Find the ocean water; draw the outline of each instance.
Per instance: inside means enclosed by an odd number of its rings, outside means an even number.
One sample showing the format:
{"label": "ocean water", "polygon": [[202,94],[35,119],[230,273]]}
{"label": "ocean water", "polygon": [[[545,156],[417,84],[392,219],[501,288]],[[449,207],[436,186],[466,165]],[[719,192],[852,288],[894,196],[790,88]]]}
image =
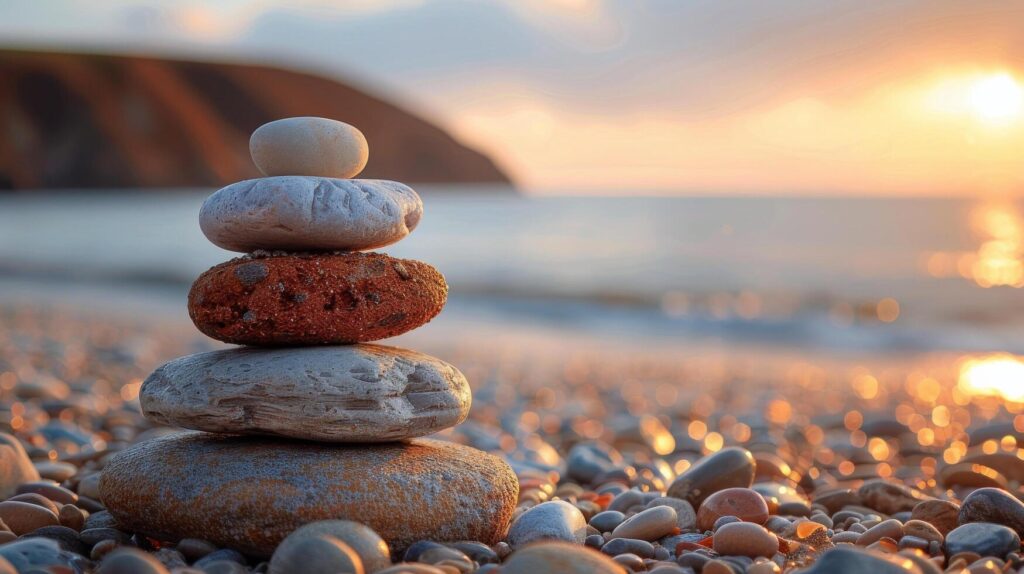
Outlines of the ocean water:
{"label": "ocean water", "polygon": [[[409,238],[382,251],[431,263],[444,272],[453,290],[450,306],[460,317],[553,329],[566,335],[692,340],[704,338],[757,344],[879,352],[949,350],[1024,352],[1024,219],[1018,202],[965,199],[652,197],[514,197],[471,193],[449,194],[423,187],[426,209],[420,225]],[[199,229],[196,214],[208,190],[161,192],[128,190],[115,192],[75,192],[0,196],[0,291],[34,285],[101,290],[115,297],[120,290],[141,289],[166,294],[177,303],[190,282],[205,269],[233,255],[208,244]]]}

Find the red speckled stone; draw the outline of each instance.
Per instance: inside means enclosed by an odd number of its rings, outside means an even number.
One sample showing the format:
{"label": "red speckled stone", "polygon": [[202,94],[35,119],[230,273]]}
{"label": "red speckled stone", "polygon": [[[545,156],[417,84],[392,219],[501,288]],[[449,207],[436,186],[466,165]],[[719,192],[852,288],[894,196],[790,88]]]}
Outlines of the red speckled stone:
{"label": "red speckled stone", "polygon": [[238,258],[218,265],[203,273],[193,284],[188,301],[189,315],[201,332],[215,339],[234,344],[273,346],[301,346],[368,342],[398,335],[423,325],[439,313],[446,302],[448,287],[442,275],[430,265],[418,261],[398,259],[377,252],[335,254],[282,255]]}
{"label": "red speckled stone", "polygon": [[752,522],[758,524],[763,524],[769,519],[769,510],[767,504],[762,496],[754,490],[746,488],[728,488],[714,493],[703,502],[697,513],[697,529],[704,531],[712,529],[715,522],[723,516],[734,516],[745,522]]}

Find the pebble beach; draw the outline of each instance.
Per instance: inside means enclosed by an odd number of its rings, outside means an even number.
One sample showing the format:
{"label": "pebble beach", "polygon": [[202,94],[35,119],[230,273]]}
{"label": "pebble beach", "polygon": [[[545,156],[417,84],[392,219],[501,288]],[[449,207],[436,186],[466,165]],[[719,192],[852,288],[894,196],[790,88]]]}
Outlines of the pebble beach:
{"label": "pebble beach", "polygon": [[[889,361],[874,368],[844,362],[702,358],[679,361],[633,353],[552,354],[527,347],[500,349],[454,337],[423,349],[461,367],[474,390],[474,403],[465,423],[432,437],[483,450],[506,461],[516,472],[518,491],[511,526],[498,542],[417,540],[399,553],[360,555],[363,571],[412,572],[923,572],[1018,572],[1022,566],[1018,541],[1024,514],[1019,498],[1024,477],[1022,405],[997,396],[967,395],[948,360]],[[116,523],[100,496],[98,478],[114,454],[131,446],[182,431],[144,419],[138,400],[140,384],[158,364],[180,355],[222,347],[181,326],[50,307],[3,306],[0,387],[3,396],[0,423],[26,450],[4,449],[3,555],[11,572],[264,572],[271,566],[266,556],[247,554],[200,539],[156,540]],[[210,491],[209,499],[230,504],[230,492]],[[103,560],[117,549],[118,563]],[[374,496],[395,497],[401,493],[381,491]]]}

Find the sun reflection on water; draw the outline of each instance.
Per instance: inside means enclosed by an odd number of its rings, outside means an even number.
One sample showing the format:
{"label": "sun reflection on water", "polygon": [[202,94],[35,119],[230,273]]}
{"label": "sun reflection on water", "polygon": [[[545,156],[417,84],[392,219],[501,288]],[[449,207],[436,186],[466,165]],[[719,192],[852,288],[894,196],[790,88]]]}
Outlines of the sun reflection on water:
{"label": "sun reflection on water", "polygon": [[977,250],[972,252],[936,252],[927,256],[924,265],[927,272],[937,278],[958,276],[972,281],[984,288],[1007,286],[1018,288],[1024,287],[1024,219],[1017,208],[1009,203],[988,203],[975,208],[970,215],[971,229],[981,242]]}
{"label": "sun reflection on water", "polygon": [[981,395],[1002,397],[1007,400],[1017,402],[1024,402],[1024,361],[1012,355],[1004,354],[998,354],[985,357],[965,359],[961,364],[958,385],[961,390],[969,395]]}

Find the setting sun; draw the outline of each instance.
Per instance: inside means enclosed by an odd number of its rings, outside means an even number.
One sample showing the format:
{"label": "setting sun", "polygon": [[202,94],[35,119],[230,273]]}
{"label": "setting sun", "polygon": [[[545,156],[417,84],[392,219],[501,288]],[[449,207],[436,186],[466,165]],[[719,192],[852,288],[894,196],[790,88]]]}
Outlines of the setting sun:
{"label": "setting sun", "polygon": [[975,114],[983,119],[993,121],[1006,120],[1019,117],[1024,109],[1024,89],[1009,73],[1002,73],[981,78],[971,86],[970,95],[970,104]]}

